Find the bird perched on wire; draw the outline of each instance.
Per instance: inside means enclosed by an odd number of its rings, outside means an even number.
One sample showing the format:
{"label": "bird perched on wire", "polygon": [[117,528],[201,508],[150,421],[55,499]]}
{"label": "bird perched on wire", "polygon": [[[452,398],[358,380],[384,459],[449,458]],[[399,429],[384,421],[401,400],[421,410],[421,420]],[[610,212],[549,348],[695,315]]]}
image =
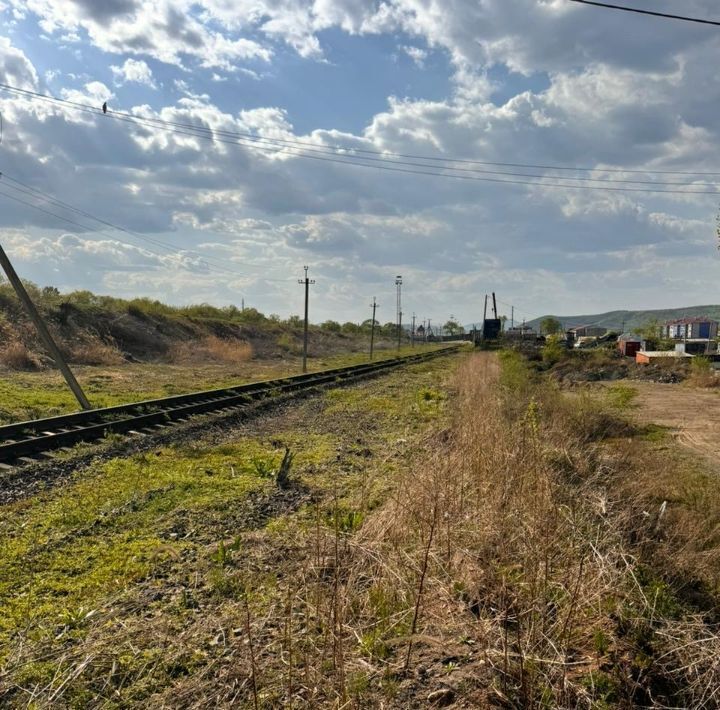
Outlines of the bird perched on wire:
{"label": "bird perched on wire", "polygon": [[104,102],[102,106],[102,110],[105,115],[107,112],[107,102]]}

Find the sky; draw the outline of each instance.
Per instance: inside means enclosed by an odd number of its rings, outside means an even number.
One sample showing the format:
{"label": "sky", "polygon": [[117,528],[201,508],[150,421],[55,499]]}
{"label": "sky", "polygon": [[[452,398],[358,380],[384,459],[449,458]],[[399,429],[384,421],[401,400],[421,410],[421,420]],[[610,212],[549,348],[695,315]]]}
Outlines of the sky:
{"label": "sky", "polygon": [[[144,296],[175,304],[203,302],[252,306],[282,316],[303,312],[303,265],[315,281],[311,291],[311,320],[364,321],[376,296],[380,321],[395,320],[395,277],[402,274],[404,318],[479,322],[485,294],[495,291],[505,314],[513,303],[516,319],[627,309],[667,308],[719,302],[716,221],[720,175],[720,120],[720,28],[613,11],[557,0],[0,0],[0,83],[98,108],[107,101],[108,116],[0,90],[0,240],[21,276],[39,284],[127,297]],[[685,0],[682,13],[720,21],[716,0]],[[628,6],[677,13],[677,0],[627,0]],[[206,137],[146,121],[154,119],[201,127]],[[237,141],[237,134],[259,136],[264,143]],[[86,212],[70,212],[49,196]],[[145,121],[117,120],[120,112]]]}

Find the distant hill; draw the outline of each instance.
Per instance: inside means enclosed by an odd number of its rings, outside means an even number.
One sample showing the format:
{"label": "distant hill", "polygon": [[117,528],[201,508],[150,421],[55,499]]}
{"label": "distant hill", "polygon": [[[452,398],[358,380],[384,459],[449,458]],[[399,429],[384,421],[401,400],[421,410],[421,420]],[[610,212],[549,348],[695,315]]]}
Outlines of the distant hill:
{"label": "distant hill", "polygon": [[[646,310],[618,310],[597,314],[564,316],[556,315],[551,316],[558,319],[566,329],[579,325],[596,325],[612,330],[620,331],[624,325],[625,331],[630,331],[652,320],[656,320],[660,322],[684,317],[707,316],[720,322],[720,305],[701,305],[670,309]],[[543,317],[527,322],[527,324],[537,330]]]}

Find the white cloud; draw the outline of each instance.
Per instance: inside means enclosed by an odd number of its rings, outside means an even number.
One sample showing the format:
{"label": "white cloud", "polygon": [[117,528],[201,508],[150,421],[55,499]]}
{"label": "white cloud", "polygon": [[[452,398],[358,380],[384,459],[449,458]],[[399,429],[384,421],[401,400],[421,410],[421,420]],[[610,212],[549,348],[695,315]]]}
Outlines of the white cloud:
{"label": "white cloud", "polygon": [[49,35],[67,35],[67,42],[79,42],[85,34],[95,46],[107,53],[145,55],[169,64],[182,65],[185,58],[191,58],[204,67],[219,68],[230,71],[236,68],[238,62],[249,60],[269,61],[272,54],[270,49],[253,40],[242,37],[231,37],[230,33],[217,30],[196,18],[193,10],[197,5],[190,0],[113,0],[109,2],[97,2],[93,0],[12,0],[15,7],[24,7],[39,17],[40,28]]}
{"label": "white cloud", "polygon": [[400,48],[406,53],[419,68],[424,68],[425,61],[430,53],[426,50],[415,46],[402,45]]}
{"label": "white cloud", "polygon": [[33,65],[22,50],[12,46],[9,38],[0,37],[0,81],[22,89],[36,90],[38,85],[38,75]]}
{"label": "white cloud", "polygon": [[[512,179],[497,172],[548,173],[559,179],[573,174],[488,165],[488,161],[593,167],[593,177],[627,181],[649,179],[630,170],[718,170],[720,129],[716,119],[720,80],[713,66],[719,43],[711,34],[639,23],[630,34],[612,13],[586,14],[564,2],[397,0],[380,3],[366,1],[220,0],[174,5],[185,13],[168,24],[167,3],[144,0],[114,0],[110,3],[28,0],[30,10],[41,13],[46,32],[73,32],[102,50],[194,66],[194,73],[174,83],[183,98],[170,103],[158,95],[151,105],[131,109],[139,115],[274,138],[299,140],[318,147],[341,144],[358,149],[481,161],[463,165],[469,178]],[[516,297],[532,310],[589,310],[616,306],[663,306],[707,300],[705,279],[712,278],[714,197],[564,190],[383,172],[302,158],[293,150],[270,152],[103,120],[17,99],[0,98],[11,132],[3,143],[6,170],[106,218],[185,248],[202,243],[207,252],[251,272],[242,286],[256,288],[266,311],[288,312],[299,298],[294,285],[267,288],[308,260],[317,276],[317,318],[364,314],[365,293],[390,300],[394,273],[406,275],[409,308],[454,312],[467,323],[477,314],[483,293],[495,288],[506,302]],[[393,45],[447,54],[455,72],[445,97],[432,100],[394,97],[356,133],[334,129],[295,131],[300,122],[281,103],[242,111],[228,84],[209,82],[232,71],[247,71],[242,62],[270,60],[275,42],[285,42],[310,61],[323,58],[322,31],[333,27],[354,34],[393,32]],[[211,276],[158,266],[132,265],[139,254],[68,243],[67,255],[83,268],[64,268],[78,280],[96,278],[84,259],[95,258],[101,286],[123,292],[133,289],[172,299],[231,300],[233,292]],[[10,203],[0,214],[1,224],[37,230],[38,252],[57,255],[57,220]],[[5,40],[0,46],[0,68],[13,82],[38,87],[37,74],[25,54]],[[83,89],[64,90],[63,96],[100,105],[113,94],[105,84],[82,76]],[[28,246],[28,273],[58,279],[42,269],[62,257],[34,260]],[[533,77],[530,81],[496,79],[495,63]],[[117,78],[128,81],[126,67],[148,66],[135,57],[115,66]],[[688,182],[688,177],[668,175],[664,181]],[[278,80],[272,67],[263,81]],[[499,89],[510,98],[496,104]],[[696,10],[709,9],[709,3],[697,1]]]}
{"label": "white cloud", "polygon": [[110,68],[115,78],[116,83],[120,85],[131,82],[145,85],[155,89],[156,86],[151,69],[145,61],[128,58],[122,66],[111,65]]}

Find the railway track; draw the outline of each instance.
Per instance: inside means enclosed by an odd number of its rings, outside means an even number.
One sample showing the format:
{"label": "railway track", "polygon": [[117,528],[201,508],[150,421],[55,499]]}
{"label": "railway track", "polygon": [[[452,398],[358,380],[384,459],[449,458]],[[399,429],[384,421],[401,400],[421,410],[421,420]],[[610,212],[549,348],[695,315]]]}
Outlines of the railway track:
{"label": "railway track", "polygon": [[91,410],[0,426],[0,467],[11,468],[36,463],[41,459],[50,456],[51,452],[82,442],[88,442],[100,439],[110,433],[126,434],[149,433],[199,414],[216,413],[238,410],[260,401],[279,396],[352,381],[377,374],[405,365],[420,362],[456,350],[455,346],[412,355],[300,375],[243,384],[232,387],[198,392]]}

